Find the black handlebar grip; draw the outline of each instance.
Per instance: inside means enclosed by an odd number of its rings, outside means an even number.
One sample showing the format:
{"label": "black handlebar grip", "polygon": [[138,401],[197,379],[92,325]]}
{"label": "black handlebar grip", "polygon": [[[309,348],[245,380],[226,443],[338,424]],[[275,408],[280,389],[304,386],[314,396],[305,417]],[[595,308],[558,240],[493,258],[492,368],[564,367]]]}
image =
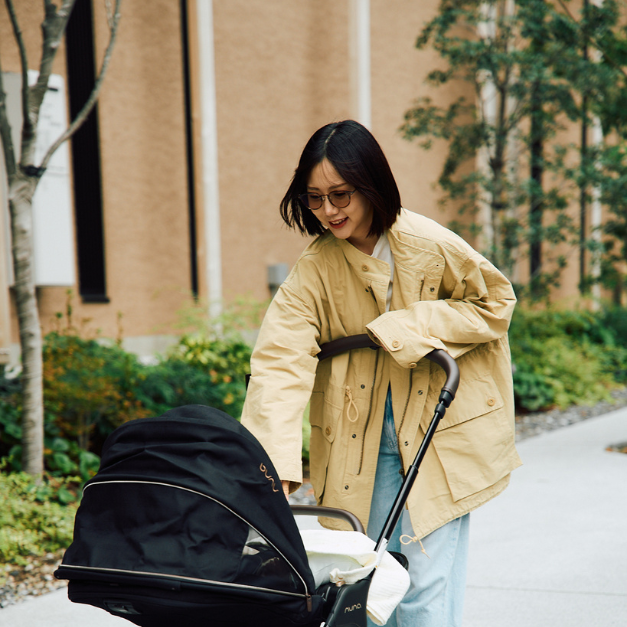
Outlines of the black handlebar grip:
{"label": "black handlebar grip", "polygon": [[[376,349],[381,347],[376,343],[366,334],[360,334],[337,339],[321,345],[318,357],[320,361],[350,350],[364,348]],[[460,378],[459,369],[454,359],[445,351],[440,349],[435,349],[425,356],[425,357],[442,367],[446,374],[447,379],[441,391],[449,393],[452,401],[459,386]]]}
{"label": "black handlebar grip", "polygon": [[320,361],[354,349],[368,348],[377,349],[381,347],[376,343],[366,334],[360,334],[336,339],[328,342],[320,346],[320,351],[317,356]]}
{"label": "black handlebar grip", "polygon": [[424,356],[428,359],[439,365],[445,371],[447,378],[445,383],[442,388],[442,392],[448,392],[451,396],[451,401],[454,399],[460,382],[460,372],[456,362],[447,352],[441,349],[436,349]]}

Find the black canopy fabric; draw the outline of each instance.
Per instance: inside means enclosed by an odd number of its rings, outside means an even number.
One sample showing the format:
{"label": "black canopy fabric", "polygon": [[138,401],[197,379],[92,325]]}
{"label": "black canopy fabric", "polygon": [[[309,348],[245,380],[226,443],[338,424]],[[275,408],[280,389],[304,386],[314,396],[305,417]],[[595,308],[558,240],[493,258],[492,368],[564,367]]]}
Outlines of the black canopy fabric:
{"label": "black canopy fabric", "polygon": [[153,574],[158,577],[197,584],[222,582],[234,584],[243,595],[249,587],[254,591],[275,590],[308,596],[314,592],[314,583],[300,535],[272,463],[258,441],[237,421],[219,410],[199,405],[190,405],[171,410],[159,417],[132,421],[121,426],[106,440],[99,472],[85,487],[84,496],[76,518],[74,540],[65,555],[58,577],[108,580],[117,577]]}

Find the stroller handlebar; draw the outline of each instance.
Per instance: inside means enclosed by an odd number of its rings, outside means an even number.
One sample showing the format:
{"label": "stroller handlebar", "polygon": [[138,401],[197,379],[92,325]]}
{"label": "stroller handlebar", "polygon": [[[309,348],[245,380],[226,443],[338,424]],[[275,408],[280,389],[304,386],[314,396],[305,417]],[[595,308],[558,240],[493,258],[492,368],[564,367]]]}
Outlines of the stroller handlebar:
{"label": "stroller handlebar", "polygon": [[[337,339],[321,345],[318,357],[320,361],[350,350],[364,348],[369,348],[375,350],[381,347],[366,334],[360,334]],[[442,367],[446,374],[447,378],[442,390],[450,395],[449,403],[454,399],[460,380],[460,376],[459,369],[454,359],[445,351],[440,349],[436,349],[425,355],[426,358]]]}
{"label": "stroller handlebar", "polygon": [[294,516],[301,515],[321,516],[331,518],[341,519],[349,522],[355,531],[359,531],[361,533],[365,533],[364,528],[360,520],[355,515],[348,511],[329,507],[291,504],[290,507]]}

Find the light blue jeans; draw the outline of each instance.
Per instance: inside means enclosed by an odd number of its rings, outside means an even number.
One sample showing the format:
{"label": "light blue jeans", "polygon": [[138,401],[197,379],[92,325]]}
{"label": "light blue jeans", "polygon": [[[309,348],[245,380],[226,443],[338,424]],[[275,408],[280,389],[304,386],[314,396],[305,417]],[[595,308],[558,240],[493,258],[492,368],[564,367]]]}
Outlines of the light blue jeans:
{"label": "light blue jeans", "polygon": [[[469,514],[448,523],[421,540],[428,557],[422,552],[419,542],[400,543],[401,534],[414,538],[409,512],[405,508],[388,546],[388,550],[404,553],[409,561],[410,587],[405,597],[386,624],[392,627],[461,627],[466,580],[466,569],[469,540]],[[402,482],[401,467],[391,401],[391,394],[388,390],[374,490],[367,533],[376,542]],[[368,619],[369,627],[375,627],[374,623]]]}

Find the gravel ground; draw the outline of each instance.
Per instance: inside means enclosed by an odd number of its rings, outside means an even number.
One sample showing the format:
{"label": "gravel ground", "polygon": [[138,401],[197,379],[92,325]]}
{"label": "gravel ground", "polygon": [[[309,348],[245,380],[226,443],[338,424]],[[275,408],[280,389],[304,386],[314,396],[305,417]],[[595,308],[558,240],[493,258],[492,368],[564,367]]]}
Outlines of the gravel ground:
{"label": "gravel ground", "polygon": [[[56,554],[49,554],[42,558],[29,558],[26,566],[0,565],[0,609],[21,601],[30,594],[35,596],[47,593],[55,589],[66,586],[66,582],[56,580],[52,574],[59,565],[63,551]],[[576,406],[563,410],[553,410],[548,412],[519,415],[516,419],[516,436],[518,441],[585,420],[627,406],[627,387],[612,392],[613,402],[603,402],[591,407],[583,406]],[[315,504],[311,484],[305,483],[298,492],[289,497],[292,503]],[[627,453],[627,443],[616,443],[608,442],[608,449]]]}
{"label": "gravel ground", "polygon": [[61,562],[63,550],[53,554],[51,553],[42,558],[31,557],[27,558],[27,564],[22,566],[8,564],[0,566],[0,609],[21,601],[28,596],[38,596],[66,586],[67,582],[54,579],[53,573]]}
{"label": "gravel ground", "polygon": [[[533,413],[516,416],[516,440],[520,441],[539,434],[566,426],[613,411],[627,405],[627,387],[612,391],[613,402],[604,401],[593,406],[574,406],[564,410],[553,410],[542,413]],[[608,443],[609,447],[619,443]]]}

